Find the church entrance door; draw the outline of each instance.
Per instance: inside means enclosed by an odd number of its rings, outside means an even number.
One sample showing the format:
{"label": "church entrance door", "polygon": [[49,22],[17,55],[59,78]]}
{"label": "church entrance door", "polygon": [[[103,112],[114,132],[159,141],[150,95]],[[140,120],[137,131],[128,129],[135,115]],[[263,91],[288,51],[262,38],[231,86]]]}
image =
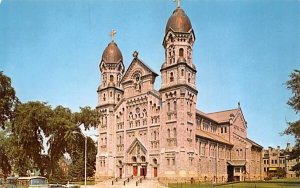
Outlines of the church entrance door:
{"label": "church entrance door", "polygon": [[157,167],[154,167],[154,177],[157,177]]}
{"label": "church entrance door", "polygon": [[146,176],[147,168],[146,166],[142,167],[140,169],[140,176]]}
{"label": "church entrance door", "polygon": [[138,172],[137,166],[133,166],[133,176],[137,176],[137,172]]}

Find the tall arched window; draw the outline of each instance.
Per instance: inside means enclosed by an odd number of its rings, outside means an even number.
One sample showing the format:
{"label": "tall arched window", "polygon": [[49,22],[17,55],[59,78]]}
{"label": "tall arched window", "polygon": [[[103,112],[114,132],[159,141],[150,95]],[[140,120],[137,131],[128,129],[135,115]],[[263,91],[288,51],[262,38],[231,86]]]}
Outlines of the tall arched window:
{"label": "tall arched window", "polygon": [[168,138],[170,138],[170,129],[167,130],[168,134]]}
{"label": "tall arched window", "polygon": [[170,82],[173,82],[174,78],[173,72],[171,72],[170,75]]}
{"label": "tall arched window", "polygon": [[170,109],[170,103],[168,101],[167,106],[167,110],[169,113]]}
{"label": "tall arched window", "polygon": [[181,69],[181,75],[183,78],[184,74],[184,69]]}
{"label": "tall arched window", "polygon": [[179,51],[179,56],[182,57],[183,57],[184,52],[183,48],[180,48]]}
{"label": "tall arched window", "polygon": [[113,82],[114,80],[114,79],[113,75],[110,75],[110,82]]}
{"label": "tall arched window", "polygon": [[174,111],[176,111],[177,107],[177,103],[178,102],[174,101]]}
{"label": "tall arched window", "polygon": [[173,131],[173,137],[175,138],[177,134],[176,132],[176,128],[174,128]]}

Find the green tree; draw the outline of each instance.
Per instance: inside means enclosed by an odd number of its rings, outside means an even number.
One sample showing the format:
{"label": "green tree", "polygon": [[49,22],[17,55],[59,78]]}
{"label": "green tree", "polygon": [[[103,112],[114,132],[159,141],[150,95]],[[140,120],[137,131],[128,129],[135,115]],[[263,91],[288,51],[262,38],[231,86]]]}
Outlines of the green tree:
{"label": "green tree", "polygon": [[14,124],[14,130],[13,134],[17,140],[15,143],[21,155],[20,157],[26,157],[34,163],[40,170],[42,175],[44,175],[45,165],[42,155],[42,151],[45,149],[43,145],[43,141],[44,137],[48,137],[51,130],[51,126],[50,122],[52,115],[53,117],[53,112],[50,106],[45,103],[41,102],[29,102],[22,104],[18,105],[15,111],[15,116],[13,124]]}
{"label": "green tree", "polygon": [[6,134],[7,133],[3,131],[1,132],[0,133],[0,169],[2,169],[2,171],[5,177],[7,177],[7,175],[11,173],[11,166],[8,153],[8,139]]}
{"label": "green tree", "polygon": [[11,84],[11,79],[5,75],[4,75],[2,71],[0,71],[0,126],[3,130],[5,127],[5,125],[7,121],[12,119],[14,110],[15,107],[18,102],[18,97],[17,99],[15,91]]}
{"label": "green tree", "polygon": [[[300,71],[298,70],[294,70],[290,75],[290,79],[286,83],[288,89],[291,90],[292,94],[287,103],[288,105],[292,107],[296,114],[299,114],[300,110]],[[289,152],[289,159],[294,159],[299,157],[300,155],[300,117],[299,119],[292,122],[288,122],[288,127],[284,132],[285,134],[292,135],[295,137],[296,143],[291,152]],[[294,169],[296,171],[300,171],[300,165],[296,165]]]}

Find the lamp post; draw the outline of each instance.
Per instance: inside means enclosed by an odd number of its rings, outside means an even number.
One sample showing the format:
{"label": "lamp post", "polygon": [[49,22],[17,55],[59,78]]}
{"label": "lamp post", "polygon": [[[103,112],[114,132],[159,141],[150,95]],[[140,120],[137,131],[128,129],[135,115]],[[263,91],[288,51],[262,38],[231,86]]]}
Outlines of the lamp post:
{"label": "lamp post", "polygon": [[[87,182],[87,137],[88,137],[86,134],[78,132],[72,132],[75,134],[81,134],[83,135],[85,139],[84,154],[84,159],[85,157],[84,162],[84,169],[85,173],[84,171],[85,177],[85,188],[86,188]],[[88,136],[95,136],[98,137],[98,135],[94,134]]]}

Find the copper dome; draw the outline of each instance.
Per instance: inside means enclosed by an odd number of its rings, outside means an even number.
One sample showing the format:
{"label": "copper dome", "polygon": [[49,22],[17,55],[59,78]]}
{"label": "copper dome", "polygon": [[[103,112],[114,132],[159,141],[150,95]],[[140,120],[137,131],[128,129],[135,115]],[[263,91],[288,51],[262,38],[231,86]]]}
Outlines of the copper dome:
{"label": "copper dome", "polygon": [[192,26],[190,20],[183,10],[181,8],[177,8],[177,9],[173,11],[173,13],[169,19],[166,26],[165,33],[166,33],[171,29],[176,32],[189,32],[192,28]]}
{"label": "copper dome", "polygon": [[108,44],[108,45],[105,49],[102,55],[102,60],[106,62],[107,63],[120,63],[118,62],[123,61],[122,53],[121,52],[117,45],[114,41],[113,41]]}

